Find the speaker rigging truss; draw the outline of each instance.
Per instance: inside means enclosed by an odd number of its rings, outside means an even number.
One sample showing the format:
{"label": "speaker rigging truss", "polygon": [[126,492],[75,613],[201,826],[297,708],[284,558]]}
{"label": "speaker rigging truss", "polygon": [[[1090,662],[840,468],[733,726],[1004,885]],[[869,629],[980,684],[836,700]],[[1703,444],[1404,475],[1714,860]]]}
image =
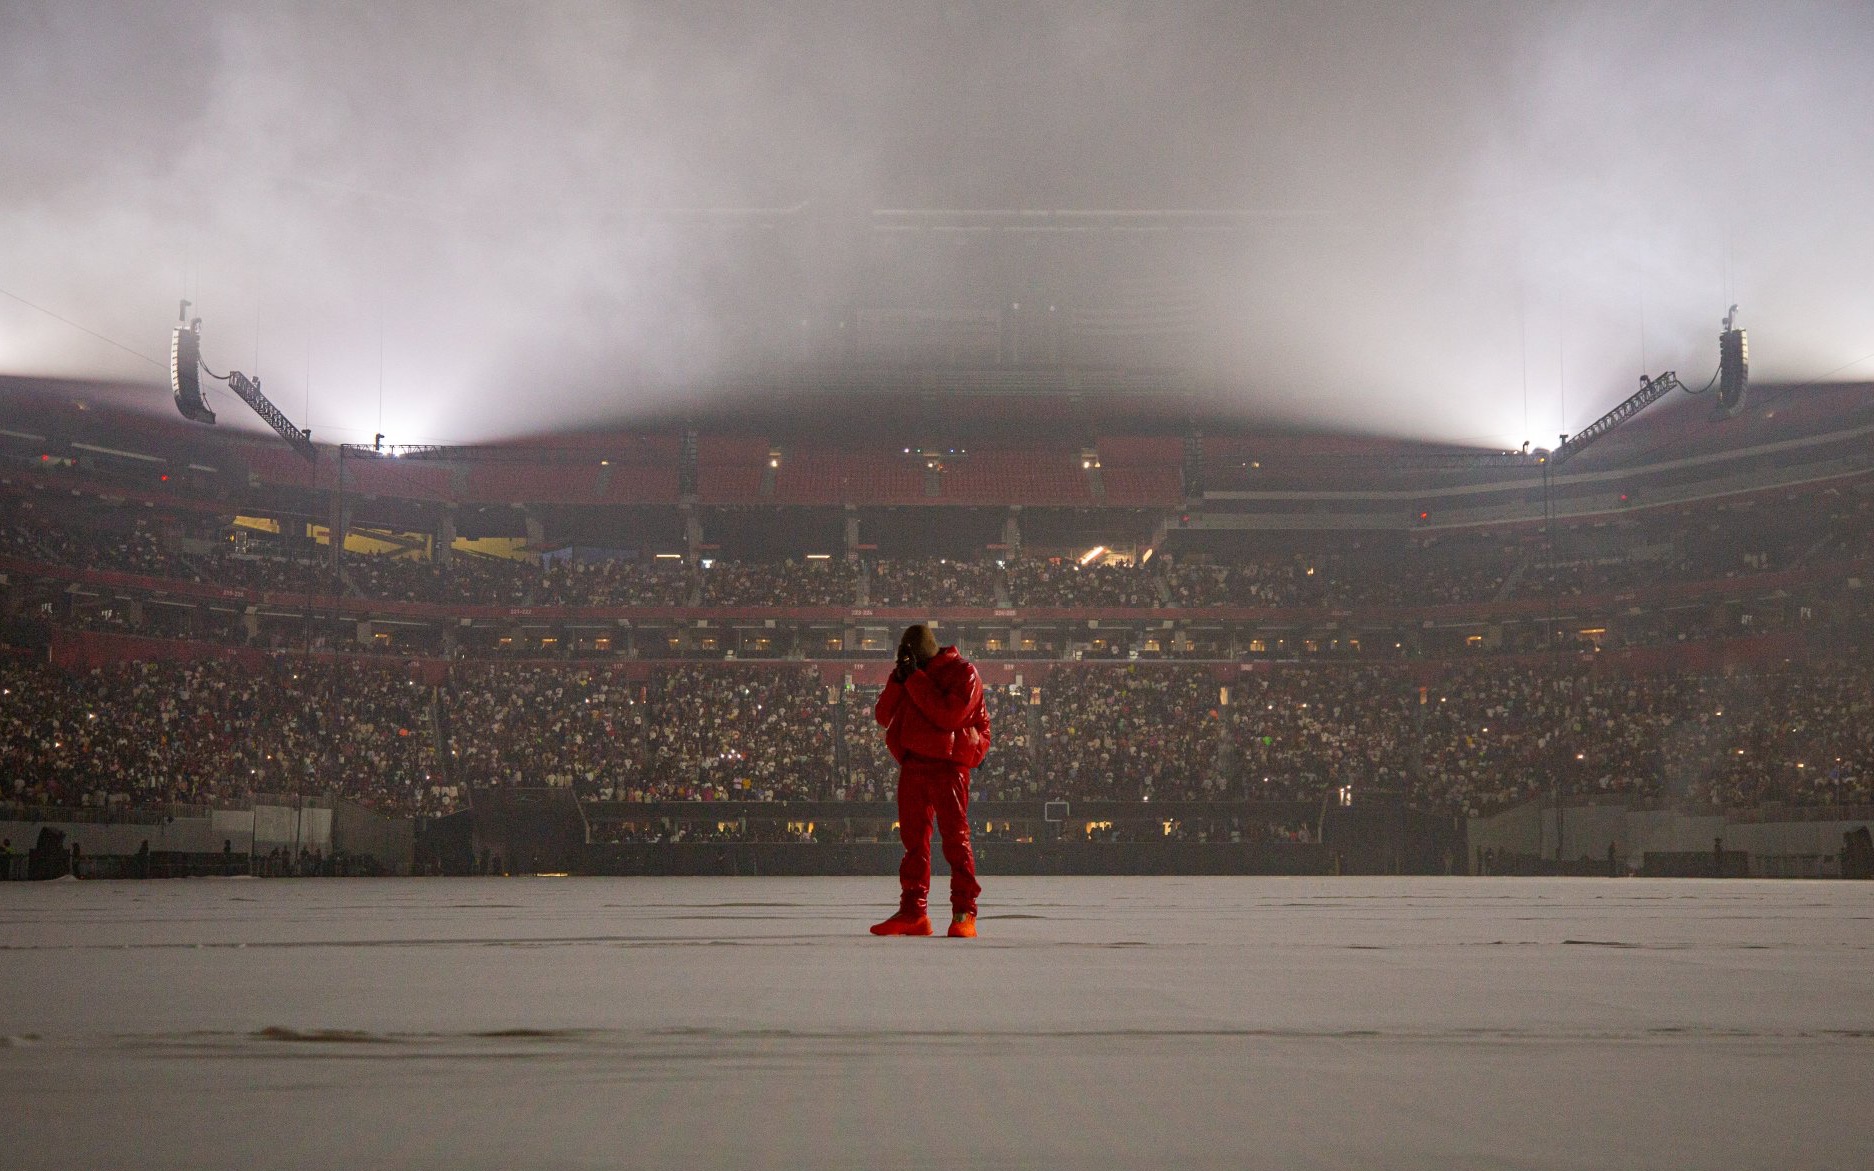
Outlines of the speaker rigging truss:
{"label": "speaker rigging truss", "polygon": [[1700,395],[1718,385],[1717,418],[1732,418],[1743,411],[1748,393],[1748,363],[1746,333],[1736,324],[1737,306],[1732,304],[1722,323],[1719,369],[1710,382],[1698,390],[1686,387],[1671,370],[1655,378],[1642,377],[1640,390],[1617,405],[1583,430],[1565,439],[1549,456],[1550,467],[1557,467],[1674,389],[1685,390],[1688,394]]}
{"label": "speaker rigging truss", "polygon": [[316,464],[317,454],[308,429],[297,428],[262,392],[260,380],[233,369],[225,376],[213,372],[201,358],[201,318],[187,319],[189,301],[181,302],[178,323],[173,330],[170,369],[172,392],[179,412],[190,420],[211,425],[216,423],[216,416],[201,393],[201,373],[224,383],[305,460]]}

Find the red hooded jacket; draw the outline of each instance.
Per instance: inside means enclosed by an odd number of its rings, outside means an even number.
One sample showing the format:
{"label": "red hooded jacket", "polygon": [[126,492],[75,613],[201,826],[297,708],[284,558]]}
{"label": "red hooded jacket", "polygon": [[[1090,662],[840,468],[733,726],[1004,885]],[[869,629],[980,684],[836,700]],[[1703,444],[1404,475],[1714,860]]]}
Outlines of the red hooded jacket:
{"label": "red hooded jacket", "polygon": [[892,677],[875,702],[875,718],[886,730],[886,744],[894,759],[903,764],[908,756],[947,762],[970,770],[981,764],[989,749],[991,738],[980,678],[975,668],[951,646],[945,647],[923,667],[910,673],[903,683]]}

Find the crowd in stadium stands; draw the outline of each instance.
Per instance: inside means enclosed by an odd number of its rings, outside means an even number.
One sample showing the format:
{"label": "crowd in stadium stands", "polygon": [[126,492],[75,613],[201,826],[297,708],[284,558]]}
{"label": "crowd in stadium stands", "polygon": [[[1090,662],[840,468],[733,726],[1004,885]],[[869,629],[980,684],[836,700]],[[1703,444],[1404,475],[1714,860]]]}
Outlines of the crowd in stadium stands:
{"label": "crowd in stadium stands", "polygon": [[829,559],[769,562],[713,561],[700,572],[702,605],[709,606],[849,607],[854,603],[855,584],[852,570],[847,564]]}
{"label": "crowd in stadium stands", "polygon": [[482,605],[523,605],[529,602],[537,572],[532,566],[503,559],[457,552],[445,563],[401,557],[347,553],[341,566],[347,592],[386,601]]}
{"label": "crowd in stadium stands", "polygon": [[[1033,745],[1025,700],[1026,688],[986,687],[983,698],[992,723],[993,748],[988,757],[973,775],[972,794],[980,800],[1020,800],[1047,796],[1046,789],[1035,780]],[[887,752],[873,716],[872,702],[876,694],[862,690],[850,694],[844,707],[841,731],[847,766],[843,800],[892,800],[895,790],[897,767]]]}
{"label": "crowd in stadium stands", "polygon": [[[248,554],[232,554],[210,563],[213,570],[212,578],[193,573],[187,580],[210,581],[214,584],[249,590],[300,595],[329,596],[335,589],[329,557],[309,556],[302,558]],[[344,590],[342,581],[336,589]]]}
{"label": "crowd in stadium stands", "polygon": [[[565,784],[585,798],[624,801],[890,800],[897,775],[871,714],[872,691],[827,686],[816,666],[675,666],[632,679],[616,669],[462,663],[439,689],[413,682],[404,666],[365,659],[312,660],[278,654],[257,668],[226,661],[121,664],[76,676],[14,658],[0,660],[0,798],[33,805],[142,806],[234,800],[249,794],[331,791],[387,811],[436,812],[452,806],[459,785]],[[1343,785],[1401,791],[1423,807],[1483,813],[1541,795],[1732,806],[1874,804],[1874,666],[1850,660],[1760,674],[1596,674],[1577,662],[1458,664],[1423,685],[1408,667],[1281,667],[1219,679],[1210,669],[1175,665],[1060,668],[1035,685],[987,689],[996,745],[973,781],[977,800],[1320,800]]]}
{"label": "crowd in stadium stands", "polygon": [[882,801],[894,799],[897,768],[886,748],[874,717],[873,706],[877,694],[856,690],[847,694],[838,712],[840,739],[846,755],[846,770],[834,793],[835,800]]}
{"label": "crowd in stadium stands", "polygon": [[1038,715],[1040,709],[1028,705],[1029,688],[1019,687],[985,687],[985,706],[991,720],[993,740],[992,752],[973,775],[972,790],[987,799],[1004,800],[1026,800],[1049,796],[1048,787],[1040,782],[1041,769],[1036,759],[1039,743],[1030,714]]}
{"label": "crowd in stadium stands", "polygon": [[1811,548],[1824,552],[1834,541],[1811,545],[1809,534],[1783,540],[1740,543],[1729,539],[1712,541],[1709,534],[1694,530],[1680,541],[1678,549],[1652,548],[1641,554],[1574,556],[1565,547],[1549,553],[1534,549],[1514,596],[1521,597],[1606,595],[1649,585],[1723,580],[1796,568]]}
{"label": "crowd in stadium stands", "polygon": [[826,688],[812,668],[793,667],[757,672],[695,667],[672,668],[650,681],[629,681],[615,671],[488,665],[460,669],[446,686],[447,718],[456,778],[471,785],[528,784],[568,785],[584,795],[613,800],[793,800],[826,798],[833,787],[835,741]]}
{"label": "crowd in stadium stands", "polygon": [[813,667],[789,667],[758,671],[727,671],[686,666],[664,674],[659,681],[656,723],[647,729],[645,762],[640,781],[624,799],[667,799],[664,794],[691,793],[746,800],[823,798],[832,787],[836,754],[828,690]]}
{"label": "crowd in stadium stands", "polygon": [[[1024,699],[1006,687],[987,687],[983,698],[992,723],[993,748],[983,765],[973,773],[972,793],[979,800],[1018,800],[1045,796],[1044,787],[1036,783],[1030,732]],[[873,715],[874,693],[861,690],[849,693],[841,714],[841,737],[846,757],[845,782],[837,787],[836,799],[859,800],[893,800],[898,769],[886,749]]]}
{"label": "crowd in stadium stands", "polygon": [[1267,563],[1252,561],[1235,566],[1200,563],[1169,563],[1163,569],[1169,601],[1175,606],[1191,608],[1214,606],[1275,606],[1292,604],[1295,596],[1292,583],[1293,566],[1285,563]]}
{"label": "crowd in stadium stands", "polygon": [[1071,558],[1023,558],[1007,565],[1007,589],[1012,606],[1043,607],[1155,608],[1166,604],[1155,572],[1148,566],[1099,563],[1084,565]]}
{"label": "crowd in stadium stands", "polygon": [[1706,679],[1692,699],[1692,717],[1699,729],[1682,744],[1669,744],[1668,781],[1680,780],[1690,798],[1720,805],[1749,806],[1777,802],[1796,804],[1864,804],[1874,800],[1874,670],[1862,659],[1840,669],[1799,671],[1752,681]]}
{"label": "crowd in stadium stands", "polygon": [[880,559],[868,565],[868,604],[875,607],[929,606],[990,607],[997,605],[997,585],[1000,571],[995,564],[942,559],[910,560]]}
{"label": "crowd in stadium stands", "polygon": [[355,663],[308,666],[283,659],[258,672],[225,662],[122,664],[77,676],[12,660],[0,661],[0,796],[25,804],[78,806],[208,804],[263,793],[317,792],[338,785],[346,796],[379,808],[409,812],[433,807],[437,770],[428,712],[429,690],[412,684],[402,671]]}
{"label": "crowd in stadium stands", "polygon": [[1358,563],[1346,558],[1331,558],[1314,576],[1326,575],[1320,604],[1337,608],[1356,606],[1407,606],[1471,604],[1496,600],[1516,563],[1513,559],[1446,558],[1425,550],[1415,550],[1401,557],[1369,555]]}
{"label": "crowd in stadium stands", "polygon": [[175,556],[164,551],[157,535],[141,524],[126,531],[71,530],[50,524],[29,523],[22,517],[17,517],[0,528],[0,552],[17,557],[92,570],[110,571],[193,580],[197,571]]}
{"label": "crowd in stadium stands", "polygon": [[1732,579],[1868,555],[1874,512],[1854,508],[1784,532],[1771,525],[1736,532],[1721,522],[1675,516],[1625,528],[1569,530],[1546,542],[1538,535],[1428,539],[1416,543],[1243,555],[1232,558],[1160,557],[1138,565],[1028,556],[1009,563],[881,559],[862,564],[839,558],[766,561],[547,558],[539,564],[457,550],[444,564],[411,556],[347,553],[336,583],[327,557],[314,545],[292,551],[270,538],[239,529],[229,538],[161,536],[147,522],[107,529],[63,525],[16,501],[0,501],[0,553],[45,563],[296,595],[328,596],[336,589],[353,597],[444,605],[845,607],[863,595],[870,606],[1110,608],[1316,607],[1411,607],[1547,597],[1606,596],[1651,585]]}
{"label": "crowd in stadium stands", "polygon": [[[689,567],[680,561],[660,560],[644,563],[621,559],[579,561],[570,559],[551,561],[543,567],[528,599],[534,605],[603,607],[640,605],[677,607],[687,605],[694,601],[695,583]],[[515,573],[525,573],[528,567],[517,564]]]}
{"label": "crowd in stadium stands", "polygon": [[1185,669],[1161,671],[1129,667],[1113,670],[1086,670],[1055,674],[1044,689],[1040,744],[1044,782],[1083,797],[1122,800],[1149,800],[1155,797],[1201,798],[1219,796],[1223,780],[1217,761],[1220,748],[1218,686],[1207,672]]}
{"label": "crowd in stadium stands", "polygon": [[458,672],[445,687],[448,732],[455,778],[469,785],[594,785],[597,779],[637,771],[644,742],[646,704],[641,703],[640,688],[599,672],[534,667],[484,665]]}
{"label": "crowd in stadium stands", "polygon": [[1238,561],[1232,564],[1170,563],[1162,570],[1173,604],[1185,607],[1243,606],[1248,607],[1297,607],[1413,606],[1473,603],[1492,600],[1499,594],[1512,563],[1445,560],[1420,552],[1405,556],[1288,555]]}
{"label": "crowd in stadium stands", "polygon": [[1406,788],[1405,774],[1415,742],[1406,706],[1410,684],[1396,669],[1362,668],[1285,670],[1240,677],[1231,684],[1226,724],[1228,755],[1240,780],[1240,795],[1253,799],[1319,799],[1327,789],[1357,782],[1394,790]]}

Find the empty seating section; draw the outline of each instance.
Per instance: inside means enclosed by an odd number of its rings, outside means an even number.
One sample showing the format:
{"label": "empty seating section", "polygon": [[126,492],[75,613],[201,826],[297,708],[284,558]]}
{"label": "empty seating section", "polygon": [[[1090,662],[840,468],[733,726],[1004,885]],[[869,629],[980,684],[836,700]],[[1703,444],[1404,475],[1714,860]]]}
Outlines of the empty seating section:
{"label": "empty seating section", "polygon": [[774,501],[788,504],[893,503],[916,503],[925,501],[925,469],[921,462],[900,452],[872,454],[844,454],[828,450],[786,448],[779,467],[776,471]]}
{"label": "empty seating section", "polygon": [[[348,455],[344,462],[346,491],[361,496],[431,502],[573,504],[622,503],[674,503],[677,498],[679,441],[671,436],[594,436],[575,446],[525,445],[453,458],[389,458],[366,454]],[[288,452],[256,447],[243,452],[246,466],[259,486],[330,490],[337,456],[324,452],[322,466],[315,469]],[[767,449],[764,441],[754,441],[733,454],[748,471],[740,498],[754,499]],[[731,466],[718,455],[717,471]]]}
{"label": "empty seating section", "polygon": [[1104,503],[1119,506],[1177,506],[1183,499],[1183,441],[1176,437],[1104,437],[1097,446],[1102,472]]}
{"label": "empty seating section", "polygon": [[1179,468],[1105,466],[1102,472],[1105,504],[1115,506],[1174,507],[1183,501],[1183,477]]}
{"label": "empty seating section", "polygon": [[473,466],[467,476],[466,501],[476,503],[541,503],[552,502],[587,503],[595,500],[600,468],[596,458],[576,465],[521,463],[490,463]]}
{"label": "empty seating section", "polygon": [[698,441],[697,491],[703,503],[722,504],[756,503],[762,499],[760,490],[771,452],[770,443],[764,438],[701,436]]}
{"label": "empty seating section", "polygon": [[649,437],[619,437],[609,439],[599,457],[609,461],[608,476],[603,476],[604,486],[601,494],[604,502],[632,504],[666,504],[676,501],[679,492],[678,467],[680,456],[680,442],[675,436],[653,436]]}
{"label": "empty seating section", "polygon": [[1203,486],[1206,491],[1227,491],[1248,489],[1253,483],[1252,466],[1268,446],[1251,439],[1236,437],[1204,437],[1200,445]]}
{"label": "empty seating section", "polygon": [[611,467],[602,496],[603,502],[621,504],[670,504],[678,499],[678,477],[673,453],[671,460],[663,464],[621,466],[615,462]]}
{"label": "empty seating section", "polygon": [[943,496],[948,502],[990,504],[1015,500],[1039,504],[1076,505],[1094,503],[1089,478],[1081,466],[1080,453],[1066,449],[1039,451],[993,451],[972,449],[966,458],[946,462],[943,477]]}
{"label": "empty seating section", "polygon": [[[239,453],[252,478],[260,485],[287,488],[307,489],[330,487],[331,473],[328,467],[316,467],[307,463],[289,450],[254,444],[242,446]],[[330,456],[327,452],[325,457],[329,462]]]}
{"label": "empty seating section", "polygon": [[344,460],[346,492],[365,496],[432,501],[454,500],[453,473],[449,467],[425,461],[362,457]]}
{"label": "empty seating section", "polygon": [[1152,436],[1142,437],[1116,436],[1101,436],[1096,445],[1103,466],[1155,466],[1178,467],[1183,457],[1183,440],[1177,437]]}

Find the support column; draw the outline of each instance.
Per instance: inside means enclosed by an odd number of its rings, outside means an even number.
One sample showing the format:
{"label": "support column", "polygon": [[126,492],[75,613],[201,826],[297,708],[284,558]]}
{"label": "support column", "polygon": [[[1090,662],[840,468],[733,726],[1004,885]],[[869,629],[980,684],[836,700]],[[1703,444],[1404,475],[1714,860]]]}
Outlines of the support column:
{"label": "support column", "polygon": [[[329,552],[330,564],[336,577],[338,568],[342,565],[342,556],[350,521],[350,510],[345,498],[347,489],[345,459],[345,447],[340,445],[335,473],[335,487],[330,500],[330,513],[328,519]],[[333,593],[339,592],[335,586]]]}
{"label": "support column", "polygon": [[1003,543],[1007,549],[1007,556],[1011,561],[1019,558],[1021,551],[1020,505],[1012,505],[1005,520],[1003,531]]}
{"label": "support column", "polygon": [[351,506],[341,499],[335,501],[329,526],[330,545],[329,554],[331,565],[335,568],[342,563],[342,552],[347,541],[352,513]]}
{"label": "support column", "polygon": [[694,506],[686,504],[680,506],[683,520],[686,545],[686,557],[692,565],[698,560],[703,542],[703,526]]}
{"label": "support column", "polygon": [[433,560],[442,565],[451,565],[453,554],[453,546],[458,536],[454,508],[444,510],[435,538]]}

